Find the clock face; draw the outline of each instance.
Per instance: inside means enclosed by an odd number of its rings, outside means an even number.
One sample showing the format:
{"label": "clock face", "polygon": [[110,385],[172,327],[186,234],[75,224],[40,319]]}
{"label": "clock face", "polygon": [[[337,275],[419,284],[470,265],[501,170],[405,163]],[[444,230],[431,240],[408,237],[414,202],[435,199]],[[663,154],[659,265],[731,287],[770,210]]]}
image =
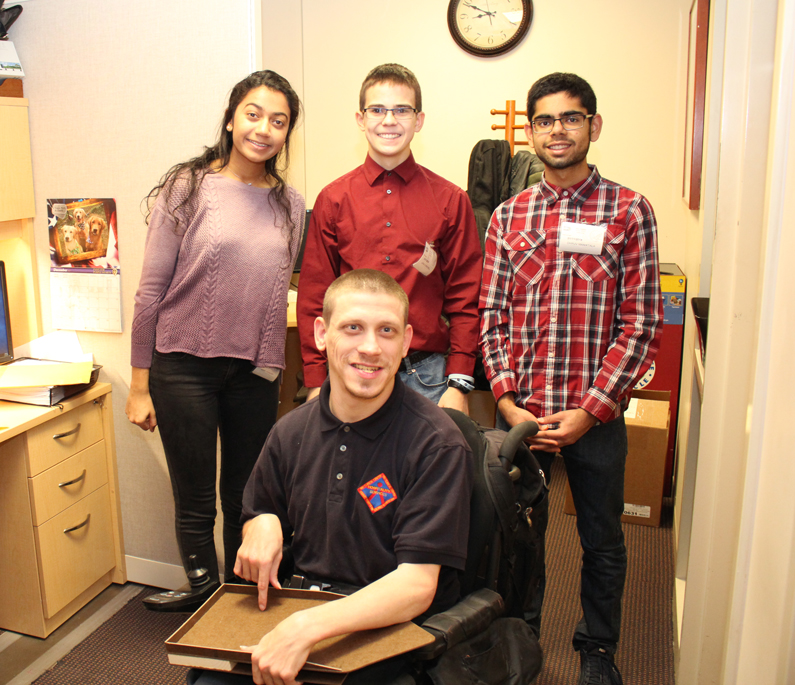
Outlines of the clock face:
{"label": "clock face", "polygon": [[515,47],[529,29],[532,19],[532,0],[451,0],[448,9],[448,24],[452,37],[465,50],[475,55],[488,56],[501,54]]}

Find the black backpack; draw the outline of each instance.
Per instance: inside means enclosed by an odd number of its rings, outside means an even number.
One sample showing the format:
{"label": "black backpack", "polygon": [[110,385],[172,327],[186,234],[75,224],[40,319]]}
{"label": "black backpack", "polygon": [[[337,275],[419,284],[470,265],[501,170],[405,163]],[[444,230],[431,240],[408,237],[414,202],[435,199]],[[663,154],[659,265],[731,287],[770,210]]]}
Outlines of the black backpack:
{"label": "black backpack", "polygon": [[[531,421],[516,427],[510,433],[480,426],[464,414],[453,410],[445,410],[459,427],[473,452],[475,471],[466,569],[459,576],[463,601],[452,610],[428,619],[422,626],[444,634],[449,647],[426,672],[436,685],[465,683],[496,685],[523,685],[534,680],[542,666],[542,654],[538,639],[540,628],[540,597],[538,589],[544,577],[544,545],[548,516],[548,491],[542,471],[523,439],[537,432],[538,426]],[[497,618],[489,595],[483,595],[489,590],[499,593],[505,606],[502,617]]]}

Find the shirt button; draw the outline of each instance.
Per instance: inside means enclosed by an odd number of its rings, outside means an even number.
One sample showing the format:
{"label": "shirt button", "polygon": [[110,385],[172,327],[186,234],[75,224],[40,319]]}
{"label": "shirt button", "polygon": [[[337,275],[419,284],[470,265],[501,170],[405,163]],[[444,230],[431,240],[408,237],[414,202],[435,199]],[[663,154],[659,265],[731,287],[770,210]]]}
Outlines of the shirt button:
{"label": "shirt button", "polygon": [[347,449],[348,448],[344,445],[343,445],[341,446],[340,447],[340,451],[345,452]]}
{"label": "shirt button", "polygon": [[[556,323],[557,321],[557,317],[554,316],[550,319],[552,323]],[[346,429],[347,431],[347,428]]]}
{"label": "shirt button", "polygon": [[346,433],[350,431],[350,426],[345,426],[344,428],[344,432],[346,432]]}
{"label": "shirt button", "polygon": [[564,197],[568,197],[569,194],[568,191],[564,191],[563,194]]}
{"label": "shirt button", "polygon": [[390,256],[386,256],[385,259],[385,261],[390,261],[391,259],[391,257]]}
{"label": "shirt button", "polygon": [[387,222],[386,225],[386,227],[391,227],[392,223],[391,225],[391,222]]}
{"label": "shirt button", "polygon": [[386,194],[391,194],[392,192],[391,188],[390,190],[389,188],[386,192],[388,193]]}
{"label": "shirt button", "polygon": [[343,474],[341,473],[336,474],[336,480],[342,480],[343,478]]}
{"label": "shirt button", "polygon": [[551,390],[552,389],[552,385],[551,384],[547,384],[546,387],[547,390]]}
{"label": "shirt button", "polygon": [[523,240],[520,244],[520,247],[525,247],[526,244]]}

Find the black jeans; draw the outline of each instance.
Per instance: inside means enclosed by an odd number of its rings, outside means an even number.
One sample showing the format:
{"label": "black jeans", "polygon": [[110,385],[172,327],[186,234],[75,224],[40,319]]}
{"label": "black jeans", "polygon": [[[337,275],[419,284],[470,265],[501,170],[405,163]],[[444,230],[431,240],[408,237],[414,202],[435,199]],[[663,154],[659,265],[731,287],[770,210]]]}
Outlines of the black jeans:
{"label": "black jeans", "polygon": [[219,486],[224,522],[223,530],[225,577],[228,581],[234,578],[233,567],[241,539],[241,516],[243,490],[277,415],[279,392],[279,381],[270,382],[251,373],[254,367],[249,361],[231,358],[200,358],[184,353],[155,353],[150,373],[149,386],[171,479],[175,506],[176,535],[184,567],[188,570],[188,557],[195,554],[200,565],[208,569],[211,578],[218,579],[219,573],[213,533],[216,515],[217,438],[220,432],[221,450],[221,470]]}
{"label": "black jeans", "polygon": [[[620,635],[621,609],[627,566],[627,559],[621,522],[624,506],[624,473],[627,450],[627,434],[623,416],[612,421],[593,427],[576,442],[561,449],[577,515],[577,527],[583,551],[580,592],[583,615],[574,632],[573,646],[577,650],[589,645],[598,645],[611,653],[615,652]],[[533,451],[549,483],[554,453]],[[545,577],[539,588],[538,614],[534,622],[540,626],[540,613],[545,585]],[[497,427],[507,431],[507,424],[498,411]]]}

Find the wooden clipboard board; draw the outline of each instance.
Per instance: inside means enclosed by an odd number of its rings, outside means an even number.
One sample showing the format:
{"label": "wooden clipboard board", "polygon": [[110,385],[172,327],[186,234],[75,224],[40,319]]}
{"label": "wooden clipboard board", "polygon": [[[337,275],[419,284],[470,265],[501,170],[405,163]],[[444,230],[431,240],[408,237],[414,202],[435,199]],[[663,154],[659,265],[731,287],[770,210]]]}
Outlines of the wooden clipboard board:
{"label": "wooden clipboard board", "polygon": [[[285,618],[295,612],[344,597],[334,593],[306,590],[290,590],[268,589],[268,610],[261,612],[257,604],[257,590],[256,586],[224,584],[165,642],[169,661],[174,664],[229,672],[251,674],[251,654],[240,649],[241,645],[254,645]],[[331,685],[342,683],[348,673],[392,657],[417,649],[434,641],[434,637],[417,625],[408,622],[383,628],[353,633],[321,641],[311,651],[308,660],[297,679],[304,682]]]}

